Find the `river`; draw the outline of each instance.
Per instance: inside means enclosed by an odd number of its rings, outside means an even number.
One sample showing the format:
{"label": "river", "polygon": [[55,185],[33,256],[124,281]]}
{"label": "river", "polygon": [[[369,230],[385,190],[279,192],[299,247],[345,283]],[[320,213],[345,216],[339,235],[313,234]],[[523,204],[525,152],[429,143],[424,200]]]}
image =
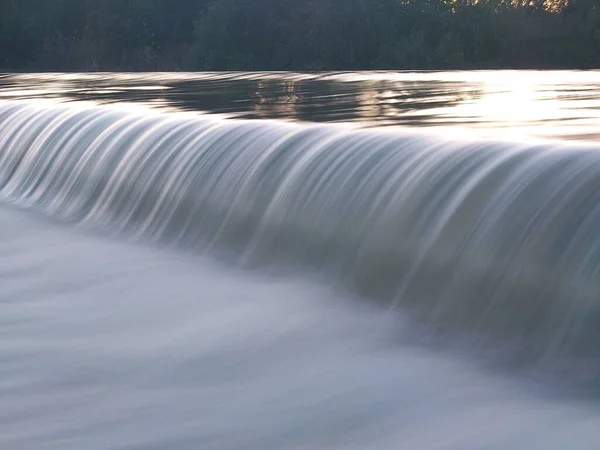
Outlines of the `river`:
{"label": "river", "polygon": [[0,74],[0,448],[9,450],[258,449],[597,450],[600,446],[600,231],[600,72],[477,71],[473,72],[319,73]]}

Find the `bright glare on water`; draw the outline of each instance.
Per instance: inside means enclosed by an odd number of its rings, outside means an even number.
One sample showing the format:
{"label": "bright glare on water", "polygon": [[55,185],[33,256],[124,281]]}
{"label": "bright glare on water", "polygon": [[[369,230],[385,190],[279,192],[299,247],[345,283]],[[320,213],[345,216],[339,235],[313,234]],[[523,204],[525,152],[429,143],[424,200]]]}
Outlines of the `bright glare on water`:
{"label": "bright glare on water", "polygon": [[285,73],[11,74],[0,78],[0,450],[161,450],[399,450],[599,450],[600,446],[600,72],[473,71],[463,72],[289,74]]}

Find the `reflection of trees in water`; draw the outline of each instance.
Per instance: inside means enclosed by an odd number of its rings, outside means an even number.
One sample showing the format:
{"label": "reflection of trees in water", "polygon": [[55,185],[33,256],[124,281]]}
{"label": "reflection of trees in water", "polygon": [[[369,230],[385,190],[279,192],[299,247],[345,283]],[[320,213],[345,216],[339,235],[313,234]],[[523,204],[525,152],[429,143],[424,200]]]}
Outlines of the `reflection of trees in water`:
{"label": "reflection of trees in water", "polygon": [[299,83],[295,93],[294,118],[305,121],[323,122],[328,121],[345,121],[375,123],[382,125],[421,122],[428,116],[424,112],[441,108],[450,108],[481,95],[481,89],[464,82],[429,81],[425,82],[401,81],[372,81],[348,82],[313,80]]}
{"label": "reflection of trees in water", "polygon": [[279,118],[317,122],[340,121],[382,125],[438,125],[451,118],[451,109],[463,103],[481,99],[485,90],[480,82],[459,80],[443,80],[444,74],[437,77],[399,79],[380,77],[365,77],[361,80],[350,80],[333,75],[223,73],[219,74],[138,74],[51,75],[9,76],[0,79],[0,92],[6,98],[11,89],[18,91],[17,98],[26,98],[29,90],[32,98],[48,97],[69,100],[89,100],[101,103],[135,102],[181,110],[223,113],[243,118]]}
{"label": "reflection of trees in water", "polygon": [[299,83],[283,79],[281,80],[266,80],[257,82],[256,90],[252,94],[254,105],[252,113],[261,118],[279,118],[298,119],[297,105],[301,102],[300,93],[298,91]]}
{"label": "reflection of trees in water", "polygon": [[[245,118],[283,118],[315,122],[343,121],[360,122],[375,122],[379,124],[388,124],[412,122],[418,119],[423,122],[423,115],[411,114],[415,112],[451,107],[481,95],[481,89],[465,82],[425,81],[375,81],[345,82],[318,79],[300,80],[281,79],[258,80],[254,83],[242,82],[235,82],[225,88],[224,96],[219,96],[222,105],[190,104],[189,85],[182,88],[185,105],[176,105],[184,109],[197,109],[221,112],[234,112]],[[232,101],[227,100],[226,96],[234,96]],[[167,92],[168,97],[178,90]],[[200,93],[201,100],[203,89],[195,91]],[[252,109],[245,108],[252,105]]]}
{"label": "reflection of trees in water", "polygon": [[[526,130],[528,135],[597,140],[600,85],[593,76],[584,76],[579,71],[549,75],[540,81],[531,73],[504,74],[496,72],[477,77],[443,73],[423,73],[387,74],[374,73],[334,73],[312,74],[277,73],[233,73],[63,74],[24,74],[0,76],[0,99],[50,98],[65,101],[93,101],[99,103],[137,103],[161,109],[219,113],[241,118],[284,119],[315,122],[352,122],[367,126],[403,125],[410,126],[469,125],[489,130],[495,127]],[[568,73],[572,78],[564,79]]]}
{"label": "reflection of trees in water", "polygon": [[481,95],[481,90],[472,83],[440,80],[379,80],[343,81],[334,77],[261,74],[220,75],[176,78],[166,75],[162,79],[160,74],[144,75],[105,74],[92,76],[68,77],[60,75],[42,75],[35,77],[9,77],[0,80],[0,90],[19,89],[19,97],[24,98],[28,89],[35,98],[43,97],[93,101],[101,103],[137,102],[154,106],[158,105],[186,111],[198,111],[228,114],[243,118],[286,119],[317,122],[340,121],[374,123],[381,125],[402,123],[425,124],[433,120],[425,112],[452,107],[465,101]]}
{"label": "reflection of trees in water", "polygon": [[402,124],[425,125],[438,120],[434,112],[444,109],[449,109],[461,103],[475,99],[482,95],[481,87],[470,83],[462,82],[437,80],[427,81],[396,81],[378,80],[378,81],[356,84],[355,89],[359,94],[359,105],[357,109],[361,116],[356,119],[374,120],[379,124]]}

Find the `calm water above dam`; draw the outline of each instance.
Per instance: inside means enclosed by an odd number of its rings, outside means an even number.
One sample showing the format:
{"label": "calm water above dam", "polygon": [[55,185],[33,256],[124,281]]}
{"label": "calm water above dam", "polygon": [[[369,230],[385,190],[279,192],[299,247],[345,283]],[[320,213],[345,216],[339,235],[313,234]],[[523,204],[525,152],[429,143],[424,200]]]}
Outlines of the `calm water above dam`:
{"label": "calm water above dam", "polygon": [[415,72],[302,73],[152,73],[28,74],[0,75],[0,99],[53,99],[65,101],[91,101],[103,104],[135,103],[170,111],[193,111],[243,119],[271,119],[316,122],[344,122],[362,126],[398,126],[443,128],[440,132],[461,135],[466,131],[476,136],[507,138],[534,137],[599,141],[600,131],[600,71],[458,71],[454,72]]}
{"label": "calm water above dam", "polygon": [[600,72],[463,72],[294,74],[290,73],[0,74],[0,446],[9,450],[240,449],[598,450],[600,440]]}

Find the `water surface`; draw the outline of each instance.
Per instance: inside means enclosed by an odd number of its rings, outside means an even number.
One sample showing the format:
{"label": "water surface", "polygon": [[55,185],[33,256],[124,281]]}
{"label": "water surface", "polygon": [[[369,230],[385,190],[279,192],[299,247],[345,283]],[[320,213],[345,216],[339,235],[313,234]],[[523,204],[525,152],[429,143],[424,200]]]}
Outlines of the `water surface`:
{"label": "water surface", "polygon": [[0,448],[13,450],[214,449],[260,449],[595,450],[600,448],[600,303],[600,177],[598,72],[496,72],[397,73],[15,74],[0,77]]}
{"label": "water surface", "polygon": [[180,110],[222,114],[227,117],[272,119],[315,122],[350,122],[360,126],[398,126],[435,128],[436,132],[460,136],[466,133],[474,136],[518,139],[534,137],[597,141],[600,137],[600,71],[456,71],[446,72],[280,73],[276,72],[178,73],[17,74],[0,77],[0,99],[47,98],[70,101],[87,100],[102,103],[117,103],[132,102],[166,110]]}

